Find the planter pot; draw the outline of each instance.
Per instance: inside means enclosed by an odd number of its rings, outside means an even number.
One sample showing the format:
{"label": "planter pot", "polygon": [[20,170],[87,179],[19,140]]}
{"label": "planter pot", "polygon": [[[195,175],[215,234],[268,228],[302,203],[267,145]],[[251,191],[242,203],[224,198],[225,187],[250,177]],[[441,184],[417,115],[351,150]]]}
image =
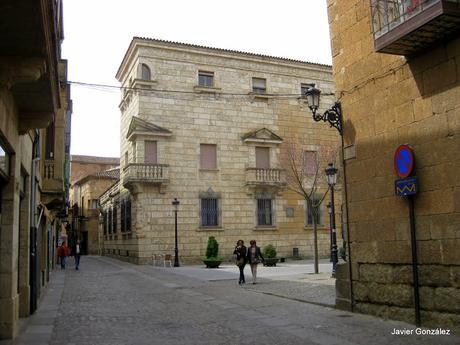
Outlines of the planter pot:
{"label": "planter pot", "polygon": [[276,266],[276,265],[279,260],[279,258],[265,258],[263,265],[266,266]]}
{"label": "planter pot", "polygon": [[218,268],[219,266],[222,262],[222,260],[203,260],[203,262],[206,266],[206,268]]}

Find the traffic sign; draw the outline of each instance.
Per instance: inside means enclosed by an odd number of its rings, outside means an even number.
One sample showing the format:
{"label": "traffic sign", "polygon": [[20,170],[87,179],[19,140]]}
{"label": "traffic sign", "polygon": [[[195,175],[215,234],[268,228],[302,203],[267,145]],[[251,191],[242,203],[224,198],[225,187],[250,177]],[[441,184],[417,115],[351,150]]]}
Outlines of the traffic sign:
{"label": "traffic sign", "polygon": [[417,193],[418,191],[418,181],[417,177],[410,177],[408,178],[400,179],[395,181],[395,192],[396,196],[404,196],[413,195]]}
{"label": "traffic sign", "polygon": [[397,175],[401,178],[405,178],[411,175],[414,169],[414,155],[411,148],[407,145],[400,145],[396,150],[394,156],[394,167]]}

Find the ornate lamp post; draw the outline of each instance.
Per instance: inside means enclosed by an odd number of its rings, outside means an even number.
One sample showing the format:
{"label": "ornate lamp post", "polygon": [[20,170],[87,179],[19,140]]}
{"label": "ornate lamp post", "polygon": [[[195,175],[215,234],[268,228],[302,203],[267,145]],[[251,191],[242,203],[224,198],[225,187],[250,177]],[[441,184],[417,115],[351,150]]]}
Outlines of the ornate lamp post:
{"label": "ornate lamp post", "polygon": [[332,238],[331,255],[333,268],[332,269],[332,277],[335,278],[336,272],[336,267],[338,260],[338,255],[336,235],[335,213],[334,202],[334,187],[337,182],[337,175],[338,169],[334,167],[333,163],[329,163],[328,167],[325,170],[327,180],[331,193],[331,199],[330,204],[331,216],[330,214],[331,226]]}
{"label": "ornate lamp post", "polygon": [[178,245],[178,232],[177,219],[178,207],[180,203],[176,198],[173,199],[172,204],[174,209],[175,219],[175,252],[174,263],[174,267],[178,267],[180,266],[179,264]]}
{"label": "ornate lamp post", "polygon": [[336,128],[342,136],[342,119],[341,106],[340,102],[335,102],[333,106],[322,114],[316,113],[319,107],[321,90],[312,87],[307,90],[305,94],[307,101],[309,107],[312,113],[313,118],[316,122],[320,121],[329,122],[330,126]]}

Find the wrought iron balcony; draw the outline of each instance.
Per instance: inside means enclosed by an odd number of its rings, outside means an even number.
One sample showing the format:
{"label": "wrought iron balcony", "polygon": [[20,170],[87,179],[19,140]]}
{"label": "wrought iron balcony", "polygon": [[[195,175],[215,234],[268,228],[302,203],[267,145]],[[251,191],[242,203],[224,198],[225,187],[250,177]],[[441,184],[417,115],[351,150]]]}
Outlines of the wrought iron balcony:
{"label": "wrought iron balcony", "polygon": [[123,184],[127,189],[131,184],[138,183],[146,183],[158,185],[165,184],[169,182],[169,166],[164,164],[152,164],[130,163],[124,169],[124,173]]}
{"label": "wrought iron balcony", "polygon": [[460,31],[460,0],[371,0],[372,23],[373,27],[375,48],[377,52],[401,55],[410,55],[419,52],[428,47],[440,41],[447,39]]}
{"label": "wrought iron balcony", "polygon": [[286,183],[285,171],[281,169],[273,169],[251,168],[246,168],[246,186],[266,186],[281,187],[285,185]]}

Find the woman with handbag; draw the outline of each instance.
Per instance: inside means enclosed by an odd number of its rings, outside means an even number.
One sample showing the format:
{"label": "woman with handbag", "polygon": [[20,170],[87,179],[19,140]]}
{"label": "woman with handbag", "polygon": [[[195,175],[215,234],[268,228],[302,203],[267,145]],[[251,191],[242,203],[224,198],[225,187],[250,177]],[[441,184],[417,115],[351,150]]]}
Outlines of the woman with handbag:
{"label": "woman with handbag", "polygon": [[245,246],[244,245],[244,241],[242,240],[238,240],[234,251],[233,254],[236,254],[236,265],[238,266],[240,274],[239,277],[239,283],[240,285],[245,283],[244,270],[245,264],[246,266],[247,254],[247,250]]}
{"label": "woman with handbag", "polygon": [[257,265],[262,261],[263,263],[264,259],[261,253],[260,247],[257,246],[255,240],[251,240],[249,249],[247,251],[247,261],[249,262],[253,279],[253,284],[256,284],[257,269]]}

